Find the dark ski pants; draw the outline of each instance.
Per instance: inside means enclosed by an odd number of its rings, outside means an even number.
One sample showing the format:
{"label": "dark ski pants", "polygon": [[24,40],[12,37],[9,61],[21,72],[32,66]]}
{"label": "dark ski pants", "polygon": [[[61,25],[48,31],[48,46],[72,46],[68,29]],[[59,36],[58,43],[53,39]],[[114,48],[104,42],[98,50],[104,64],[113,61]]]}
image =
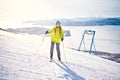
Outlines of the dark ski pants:
{"label": "dark ski pants", "polygon": [[61,61],[60,48],[60,43],[51,42],[51,46],[50,53],[50,58],[52,61],[53,57],[54,46],[56,43],[56,48],[57,52],[58,60]]}

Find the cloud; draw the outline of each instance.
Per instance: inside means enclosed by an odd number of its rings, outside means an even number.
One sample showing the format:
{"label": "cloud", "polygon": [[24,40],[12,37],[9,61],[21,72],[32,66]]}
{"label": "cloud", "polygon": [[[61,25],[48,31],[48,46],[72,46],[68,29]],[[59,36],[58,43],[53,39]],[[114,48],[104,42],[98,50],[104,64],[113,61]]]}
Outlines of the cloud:
{"label": "cloud", "polygon": [[120,0],[0,0],[0,20],[27,20],[40,19],[44,19],[61,18],[65,18],[82,17],[111,17],[120,16],[120,5],[119,7]]}

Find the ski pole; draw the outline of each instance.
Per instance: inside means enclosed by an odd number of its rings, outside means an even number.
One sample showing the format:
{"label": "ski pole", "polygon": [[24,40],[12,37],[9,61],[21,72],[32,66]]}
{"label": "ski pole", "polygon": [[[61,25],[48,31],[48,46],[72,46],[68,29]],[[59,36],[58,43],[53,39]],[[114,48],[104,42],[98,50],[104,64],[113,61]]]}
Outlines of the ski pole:
{"label": "ski pole", "polygon": [[40,45],[36,51],[35,54],[36,57],[37,53],[41,47],[43,43],[46,36],[46,34],[44,34],[43,38]]}
{"label": "ski pole", "polygon": [[63,50],[65,61],[67,63],[65,51],[64,47],[65,49],[64,44],[64,42],[62,42],[63,44]]}
{"label": "ski pole", "polygon": [[37,54],[43,43],[46,36],[46,34],[45,34],[42,39],[41,42],[40,46],[37,48],[35,52],[34,57],[29,58],[28,61],[34,61],[34,60],[37,56]]}

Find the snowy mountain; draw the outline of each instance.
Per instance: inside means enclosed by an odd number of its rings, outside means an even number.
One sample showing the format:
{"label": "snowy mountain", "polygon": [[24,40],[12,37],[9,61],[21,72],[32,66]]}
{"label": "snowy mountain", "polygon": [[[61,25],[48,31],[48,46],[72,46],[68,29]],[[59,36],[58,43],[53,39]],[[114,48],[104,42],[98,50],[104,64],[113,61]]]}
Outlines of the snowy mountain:
{"label": "snowy mountain", "polygon": [[[50,62],[49,61],[50,38],[49,36],[45,36],[44,34],[38,35],[32,34],[34,35],[29,34],[25,34],[19,33],[19,34],[2,31],[0,29],[0,80],[120,80],[120,64],[106,59],[101,58],[98,56],[91,55],[87,52],[82,52],[70,49],[71,48],[75,48],[80,44],[78,44],[81,38],[83,31],[82,33],[83,28],[69,28],[69,27],[65,29],[69,29],[71,32],[71,37],[65,37],[64,43],[61,43],[61,54],[62,60],[64,63],[65,64],[61,64],[57,59],[56,51],[54,51],[54,60],[52,63]],[[100,37],[97,37],[96,38],[96,47],[102,49],[107,50],[109,50],[109,49],[103,48],[102,48],[103,46],[100,48],[101,43],[103,43],[105,48],[105,44],[111,44],[114,46],[114,42],[113,44],[111,40],[106,43],[105,40],[103,41],[100,39],[104,38],[104,39],[108,38],[111,39],[109,37],[101,36],[101,38],[99,35],[103,35],[104,34],[99,34],[100,32],[98,30],[98,35],[97,33],[96,35]],[[97,29],[101,31],[104,31],[102,30],[101,30],[97,28]],[[109,47],[111,49],[112,48],[108,45]],[[107,30],[106,33],[107,34],[108,34]],[[102,42],[99,41],[101,40],[102,41]],[[99,42],[99,46],[98,44]]]}
{"label": "snowy mountain", "polygon": [[0,30],[5,31],[4,29],[0,28]]}
{"label": "snowy mountain", "polygon": [[10,28],[6,29],[6,31],[19,34],[19,33],[23,33],[34,34],[39,35],[43,34],[48,30],[50,29],[39,27],[30,27],[28,28],[18,28],[14,29]]}
{"label": "snowy mountain", "polygon": [[120,25],[120,18],[119,17],[117,18],[78,18],[64,19],[60,19],[46,20],[41,20],[27,21],[23,21],[26,23],[32,23],[34,25],[51,25],[55,24],[56,21],[59,20],[61,21],[63,26],[97,26],[112,25]]}

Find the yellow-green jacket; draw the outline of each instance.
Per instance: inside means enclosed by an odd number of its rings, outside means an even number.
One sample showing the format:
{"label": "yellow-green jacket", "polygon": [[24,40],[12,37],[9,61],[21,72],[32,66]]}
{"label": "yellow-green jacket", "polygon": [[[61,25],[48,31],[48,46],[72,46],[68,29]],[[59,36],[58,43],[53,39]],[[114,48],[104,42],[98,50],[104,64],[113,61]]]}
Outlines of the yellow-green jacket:
{"label": "yellow-green jacket", "polygon": [[64,38],[64,33],[61,27],[56,27],[52,29],[53,30],[47,31],[49,32],[47,33],[52,35],[51,40],[51,41],[56,43],[60,43],[61,38]]}

